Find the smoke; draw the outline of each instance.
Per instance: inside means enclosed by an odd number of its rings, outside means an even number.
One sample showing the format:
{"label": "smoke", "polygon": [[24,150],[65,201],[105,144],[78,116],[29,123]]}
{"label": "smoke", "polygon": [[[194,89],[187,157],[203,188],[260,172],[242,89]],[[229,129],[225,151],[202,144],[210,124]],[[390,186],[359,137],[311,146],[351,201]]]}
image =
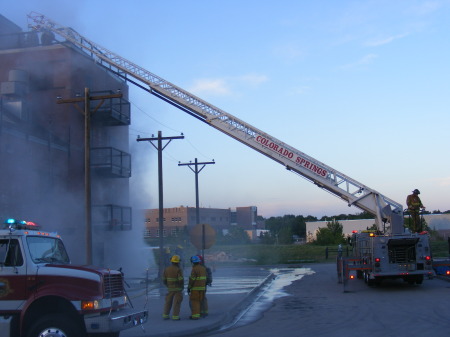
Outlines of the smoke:
{"label": "smoke", "polygon": [[[1,104],[2,127],[0,131],[2,162],[0,180],[2,186],[0,215],[37,222],[45,231],[55,231],[62,235],[73,264],[85,264],[87,255],[86,240],[84,165],[84,141],[83,114],[72,104],[57,104],[58,95],[65,99],[74,98],[76,93],[83,93],[84,87],[89,87],[91,91],[114,90],[118,88],[126,95],[128,90],[125,83],[118,80],[86,58],[73,53],[67,59],[63,57],[66,51],[59,50],[56,61],[53,45],[43,49],[29,48],[17,53],[0,55],[0,82],[12,82],[8,76],[10,69],[17,69],[27,74],[27,79],[16,85],[25,86],[26,90],[20,95],[2,97]],[[107,178],[93,171],[91,178],[91,193],[93,206],[99,205],[112,209],[117,205],[123,213],[132,208],[134,213],[116,228],[112,227],[116,215],[109,215],[99,222],[94,221],[96,214],[93,210],[92,251],[94,264],[103,267],[117,269],[121,267],[127,276],[142,277],[155,263],[143,240],[144,220],[138,209],[149,208],[150,194],[138,177],[143,176],[150,170],[148,157],[143,150],[132,143],[132,154],[132,179],[127,177]],[[129,152],[128,126],[105,126],[92,124],[91,148],[100,147],[114,147],[125,153]]]}
{"label": "smoke", "polygon": [[117,269],[121,268],[127,278],[141,278],[149,276],[150,278],[154,278],[157,272],[157,269],[152,250],[146,246],[143,240],[143,234],[144,230],[143,226],[144,220],[139,214],[141,212],[134,212],[133,221],[134,225],[132,230],[119,233],[116,232],[108,233],[108,243],[104,248],[104,252],[108,256],[106,268]]}

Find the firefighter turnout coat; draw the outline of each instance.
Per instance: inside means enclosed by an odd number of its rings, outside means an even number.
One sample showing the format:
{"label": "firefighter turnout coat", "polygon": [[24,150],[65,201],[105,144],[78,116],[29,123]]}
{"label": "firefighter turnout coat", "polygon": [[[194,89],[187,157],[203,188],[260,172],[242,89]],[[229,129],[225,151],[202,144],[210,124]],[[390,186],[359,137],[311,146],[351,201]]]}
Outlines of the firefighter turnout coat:
{"label": "firefighter turnout coat", "polygon": [[199,319],[200,317],[201,304],[203,301],[205,295],[207,279],[207,275],[206,268],[198,263],[195,263],[192,268],[191,274],[189,279],[188,290],[190,294],[190,298],[191,308],[192,312],[191,319]]}
{"label": "firefighter turnout coat", "polygon": [[163,314],[163,319],[168,319],[171,310],[173,305],[172,319],[179,320],[179,316],[181,304],[183,297],[182,292],[184,288],[184,281],[183,274],[181,269],[177,263],[173,263],[164,270],[163,277],[163,282],[166,286],[168,291],[165,302]]}

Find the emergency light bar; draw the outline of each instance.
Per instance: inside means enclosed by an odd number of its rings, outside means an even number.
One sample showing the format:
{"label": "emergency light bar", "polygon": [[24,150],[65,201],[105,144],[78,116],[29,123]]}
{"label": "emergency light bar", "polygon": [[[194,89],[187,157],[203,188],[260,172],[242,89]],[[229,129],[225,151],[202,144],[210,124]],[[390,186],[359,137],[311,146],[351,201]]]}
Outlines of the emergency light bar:
{"label": "emergency light bar", "polygon": [[10,228],[19,230],[21,229],[36,230],[40,229],[40,225],[39,227],[36,223],[29,221],[20,221],[12,218],[8,218],[4,223],[4,229]]}

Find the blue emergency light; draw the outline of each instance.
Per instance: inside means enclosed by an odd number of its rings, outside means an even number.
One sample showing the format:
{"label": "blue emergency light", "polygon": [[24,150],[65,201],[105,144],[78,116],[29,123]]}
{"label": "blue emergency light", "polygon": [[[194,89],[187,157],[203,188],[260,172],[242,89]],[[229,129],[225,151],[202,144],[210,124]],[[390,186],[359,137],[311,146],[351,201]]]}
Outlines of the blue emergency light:
{"label": "blue emergency light", "polygon": [[6,228],[22,229],[37,230],[41,227],[39,226],[33,222],[29,221],[20,221],[13,218],[8,218],[4,223]]}

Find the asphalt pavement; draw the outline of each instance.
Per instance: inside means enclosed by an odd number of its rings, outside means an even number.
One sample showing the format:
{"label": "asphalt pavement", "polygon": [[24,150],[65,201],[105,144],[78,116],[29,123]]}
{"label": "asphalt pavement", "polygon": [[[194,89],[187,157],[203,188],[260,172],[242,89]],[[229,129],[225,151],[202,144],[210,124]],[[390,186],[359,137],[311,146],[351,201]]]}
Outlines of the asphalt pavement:
{"label": "asphalt pavement", "polygon": [[[262,287],[273,280],[273,276],[269,268],[254,266],[246,266],[244,267],[219,267],[213,271],[213,285],[207,289],[207,296],[209,308],[209,313],[207,317],[196,320],[190,320],[189,296],[184,292],[179,321],[167,320],[162,320],[162,312],[165,300],[166,289],[154,283],[148,284],[134,280],[128,280],[129,287],[128,294],[134,307],[139,310],[144,308],[148,310],[149,316],[148,321],[141,327],[137,327],[122,331],[120,337],[143,337],[150,336],[154,337],[191,336],[218,330],[222,327],[232,323],[241,312],[252,303]],[[190,267],[186,267],[184,273],[186,283],[190,273]]]}

